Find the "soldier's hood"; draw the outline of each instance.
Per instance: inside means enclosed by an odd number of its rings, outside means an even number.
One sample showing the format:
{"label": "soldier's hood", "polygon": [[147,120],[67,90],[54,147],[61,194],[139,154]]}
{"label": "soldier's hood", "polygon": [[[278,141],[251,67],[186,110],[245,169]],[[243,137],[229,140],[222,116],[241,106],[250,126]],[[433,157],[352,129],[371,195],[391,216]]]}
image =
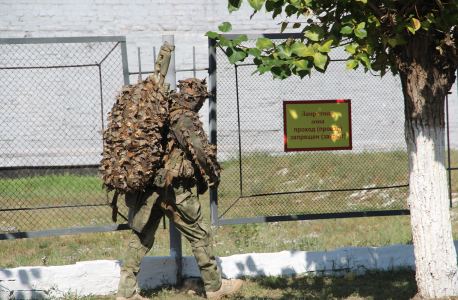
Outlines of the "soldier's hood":
{"label": "soldier's hood", "polygon": [[190,110],[197,112],[199,111],[206,99],[211,97],[212,95],[207,92],[206,79],[201,80],[194,78],[187,78],[189,79],[179,81],[179,92],[173,98],[171,107],[183,107]]}

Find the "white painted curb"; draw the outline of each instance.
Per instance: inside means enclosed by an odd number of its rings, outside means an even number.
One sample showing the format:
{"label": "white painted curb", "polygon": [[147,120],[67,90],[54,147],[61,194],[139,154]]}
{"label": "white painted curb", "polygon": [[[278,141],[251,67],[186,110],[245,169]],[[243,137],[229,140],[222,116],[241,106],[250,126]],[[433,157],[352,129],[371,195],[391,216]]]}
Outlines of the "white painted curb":
{"label": "white painted curb", "polygon": [[[361,274],[368,269],[375,269],[384,270],[400,267],[410,267],[415,268],[414,259],[413,245],[393,245],[382,247],[346,247],[330,251],[317,251],[313,252],[299,251],[284,251],[277,253],[260,253],[242,254],[216,258],[224,278],[234,278],[242,276],[272,276],[297,274],[311,272],[318,275],[342,275],[349,271]],[[116,292],[120,274],[121,261],[100,260],[96,261],[78,262],[73,265],[42,267],[23,267],[0,270],[0,300],[7,300],[13,297],[20,299],[45,298],[51,296],[60,296],[70,293],[75,293],[79,295],[105,295]],[[176,268],[174,259],[167,257],[148,257],[143,259],[138,277],[140,288],[152,288],[165,284],[176,284]],[[194,257],[183,257],[183,276],[188,277],[201,277]],[[455,249],[458,245],[458,241],[455,241]]]}

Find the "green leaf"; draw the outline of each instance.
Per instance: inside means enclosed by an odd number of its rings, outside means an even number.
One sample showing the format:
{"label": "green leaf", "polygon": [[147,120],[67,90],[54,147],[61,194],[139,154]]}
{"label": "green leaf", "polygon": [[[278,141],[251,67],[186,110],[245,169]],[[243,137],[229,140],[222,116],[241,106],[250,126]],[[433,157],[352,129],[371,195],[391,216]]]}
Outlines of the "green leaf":
{"label": "green leaf", "polygon": [[302,43],[300,42],[296,42],[291,45],[291,52],[301,57],[314,56],[315,52],[313,48],[312,47],[308,47]]}
{"label": "green leaf", "polygon": [[423,27],[425,31],[428,31],[431,24],[432,23],[428,20],[427,20],[423,22],[421,22],[421,26]]}
{"label": "green leaf", "polygon": [[351,54],[355,54],[356,50],[356,49],[358,46],[358,44],[356,43],[351,43],[353,44],[346,45],[345,48],[346,52],[350,53]]}
{"label": "green leaf", "polygon": [[248,0],[248,2],[252,8],[259,11],[262,7],[265,1],[266,0]]}
{"label": "green leaf", "polygon": [[263,64],[267,65],[276,66],[280,66],[282,65],[282,61],[277,59],[273,57],[273,54],[272,57],[262,57]]}
{"label": "green leaf", "polygon": [[232,41],[234,43],[232,44],[238,45],[242,43],[244,41],[248,41],[248,39],[246,35],[239,35],[237,38]]}
{"label": "green leaf", "polygon": [[229,61],[232,64],[234,64],[239,61],[243,60],[246,56],[247,54],[243,51],[239,49],[231,47],[228,47],[226,51]]}
{"label": "green leaf", "polygon": [[367,32],[366,29],[362,28],[364,29],[355,29],[354,32],[357,37],[362,39],[363,38],[367,36]]}
{"label": "green leaf", "polygon": [[285,10],[286,15],[289,17],[294,14],[298,12],[298,8],[296,8],[296,7],[292,5],[288,5]]}
{"label": "green leaf", "polygon": [[357,23],[354,16],[350,14],[345,15],[347,16],[342,17],[342,21],[341,19],[342,24],[348,24],[352,26]]}
{"label": "green leaf", "polygon": [[209,31],[204,35],[209,37],[213,39],[220,37],[219,36],[219,34],[211,31]]}
{"label": "green leaf", "polygon": [[369,22],[374,23],[375,23],[375,27],[378,28],[381,26],[380,20],[375,16],[371,16]]}
{"label": "green leaf", "polygon": [[403,35],[397,35],[393,38],[388,38],[388,44],[394,48],[395,47],[398,45],[402,45],[406,43],[405,39]]}
{"label": "green leaf", "polygon": [[290,47],[288,47],[283,45],[279,45],[278,47],[277,45],[277,53],[280,58],[284,59],[288,59],[290,58],[292,53]]}
{"label": "green leaf", "polygon": [[301,0],[290,0],[291,5],[292,5],[299,9],[301,8]]}
{"label": "green leaf", "polygon": [[292,35],[285,41],[285,45],[289,47],[290,47],[294,40],[293,36]]}
{"label": "green leaf", "polygon": [[394,38],[389,38],[388,40],[388,44],[393,47],[395,47],[397,44],[397,40]]}
{"label": "green leaf", "polygon": [[232,29],[232,25],[228,22],[224,22],[217,28],[222,32],[230,32]]}
{"label": "green leaf", "polygon": [[348,25],[341,28],[343,29],[340,30],[340,34],[341,33],[345,35],[348,35],[352,33],[353,31],[353,27]]}
{"label": "green leaf", "polygon": [[302,25],[301,23],[294,23],[293,28],[294,29],[300,28]]}
{"label": "green leaf", "polygon": [[301,79],[305,77],[306,75],[310,75],[310,70],[300,70],[296,73],[299,73],[296,75],[299,75]]}
{"label": "green leaf", "polygon": [[253,56],[258,58],[259,57],[261,56],[261,50],[260,50],[256,48],[249,48],[248,53]]}
{"label": "green leaf", "polygon": [[407,43],[407,42],[402,34],[398,35],[395,38],[397,42],[397,45],[403,45]]}
{"label": "green leaf", "polygon": [[281,33],[283,33],[283,32],[287,27],[289,23],[287,22],[282,22],[281,25],[282,23],[281,29]]}
{"label": "green leaf", "polygon": [[320,43],[320,47],[317,49],[321,52],[331,52],[331,46],[333,43],[334,39],[331,37],[326,40]]}
{"label": "green leaf", "polygon": [[265,5],[267,13],[268,12],[270,12],[278,8],[281,8],[283,4],[283,1],[273,0],[267,0]]}
{"label": "green leaf", "polygon": [[362,53],[358,55],[357,58],[361,60],[364,64],[367,69],[371,69],[372,67],[371,68],[371,63],[369,59],[365,53]]}
{"label": "green leaf", "polygon": [[363,38],[367,36],[367,32],[365,28],[365,22],[361,22],[354,31],[354,32],[357,37],[362,39]]}
{"label": "green leaf", "polygon": [[[258,65],[258,67],[257,71],[259,71],[261,75],[271,70],[271,66],[262,65]],[[255,73],[254,71],[253,75]]]}
{"label": "green leaf", "polygon": [[308,29],[305,35],[308,38],[313,41],[318,41],[324,37],[324,29],[317,25],[312,25],[309,30]]}
{"label": "green leaf", "polygon": [[243,0],[228,0],[228,9],[230,13],[231,13],[238,10],[241,6],[241,4]]}
{"label": "green leaf", "polygon": [[335,36],[341,36],[341,28],[342,28],[341,24],[334,23],[331,28],[329,32]]}
{"label": "green leaf", "polygon": [[315,66],[321,69],[325,69],[324,68],[328,60],[328,56],[320,53],[318,52],[319,53],[315,53],[314,58],[314,62]]}
{"label": "green leaf", "polygon": [[367,55],[368,53],[371,57],[374,53],[374,50],[372,46],[373,45],[368,44],[365,48],[362,49],[367,52]]}
{"label": "green leaf", "polygon": [[284,79],[285,79],[291,76],[291,70],[288,65],[283,65],[280,67],[274,67],[271,69],[271,73],[273,74],[275,78]]}
{"label": "green leaf", "polygon": [[421,24],[419,20],[415,18],[412,18],[411,20],[413,24],[413,26],[415,29],[415,31],[419,30],[421,28]]}
{"label": "green leaf", "polygon": [[410,26],[405,27],[412,33],[415,34],[415,28]]}
{"label": "green leaf", "polygon": [[385,68],[386,62],[388,60],[388,56],[387,53],[383,52],[382,52],[378,54],[375,62],[372,63],[372,68],[379,71]]}
{"label": "green leaf", "polygon": [[299,68],[303,70],[311,70],[313,66],[313,62],[312,64],[309,60],[301,60],[297,61],[294,61],[293,64]]}
{"label": "green leaf", "polygon": [[272,19],[274,19],[279,15],[282,13],[282,9],[280,6],[279,8],[275,8],[274,11],[274,13],[272,15]]}
{"label": "green leaf", "polygon": [[229,40],[223,36],[220,36],[220,46],[225,47],[232,47],[233,45],[231,40]]}
{"label": "green leaf", "polygon": [[393,32],[397,34],[397,33],[401,33],[408,25],[408,24],[404,22],[399,22],[401,23],[397,23],[394,27]]}
{"label": "green leaf", "polygon": [[256,43],[256,47],[262,50],[263,49],[268,49],[273,47],[273,44],[271,40],[267,38],[258,38],[257,42]]}
{"label": "green leaf", "polygon": [[346,70],[352,69],[356,67],[358,65],[358,61],[355,59],[347,59],[346,64]]}

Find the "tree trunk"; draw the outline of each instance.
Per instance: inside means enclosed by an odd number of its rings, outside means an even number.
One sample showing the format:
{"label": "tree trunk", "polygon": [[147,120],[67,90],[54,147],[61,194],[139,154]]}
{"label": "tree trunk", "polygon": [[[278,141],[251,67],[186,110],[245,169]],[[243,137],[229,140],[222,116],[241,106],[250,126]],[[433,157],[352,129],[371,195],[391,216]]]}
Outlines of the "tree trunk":
{"label": "tree trunk", "polygon": [[428,34],[421,34],[417,33],[407,42],[398,58],[398,62],[401,78],[405,104],[405,135],[409,156],[410,182],[408,202],[410,210],[415,257],[416,277],[419,294],[423,298],[436,298],[458,295],[458,278],[457,257],[453,241],[449,208],[448,192],[445,159],[445,126],[444,103],[445,97],[455,79],[454,71],[444,58],[435,54],[435,49]]}

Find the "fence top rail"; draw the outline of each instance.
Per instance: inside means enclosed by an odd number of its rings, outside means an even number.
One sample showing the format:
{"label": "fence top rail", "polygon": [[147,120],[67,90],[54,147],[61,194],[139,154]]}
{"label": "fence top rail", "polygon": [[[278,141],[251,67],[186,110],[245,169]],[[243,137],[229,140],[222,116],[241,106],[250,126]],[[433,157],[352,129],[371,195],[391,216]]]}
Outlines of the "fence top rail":
{"label": "fence top rail", "polygon": [[80,43],[103,42],[126,42],[126,36],[95,36],[91,37],[85,36],[87,37],[56,37],[34,38],[0,38],[0,44],[38,44],[59,43]]}

